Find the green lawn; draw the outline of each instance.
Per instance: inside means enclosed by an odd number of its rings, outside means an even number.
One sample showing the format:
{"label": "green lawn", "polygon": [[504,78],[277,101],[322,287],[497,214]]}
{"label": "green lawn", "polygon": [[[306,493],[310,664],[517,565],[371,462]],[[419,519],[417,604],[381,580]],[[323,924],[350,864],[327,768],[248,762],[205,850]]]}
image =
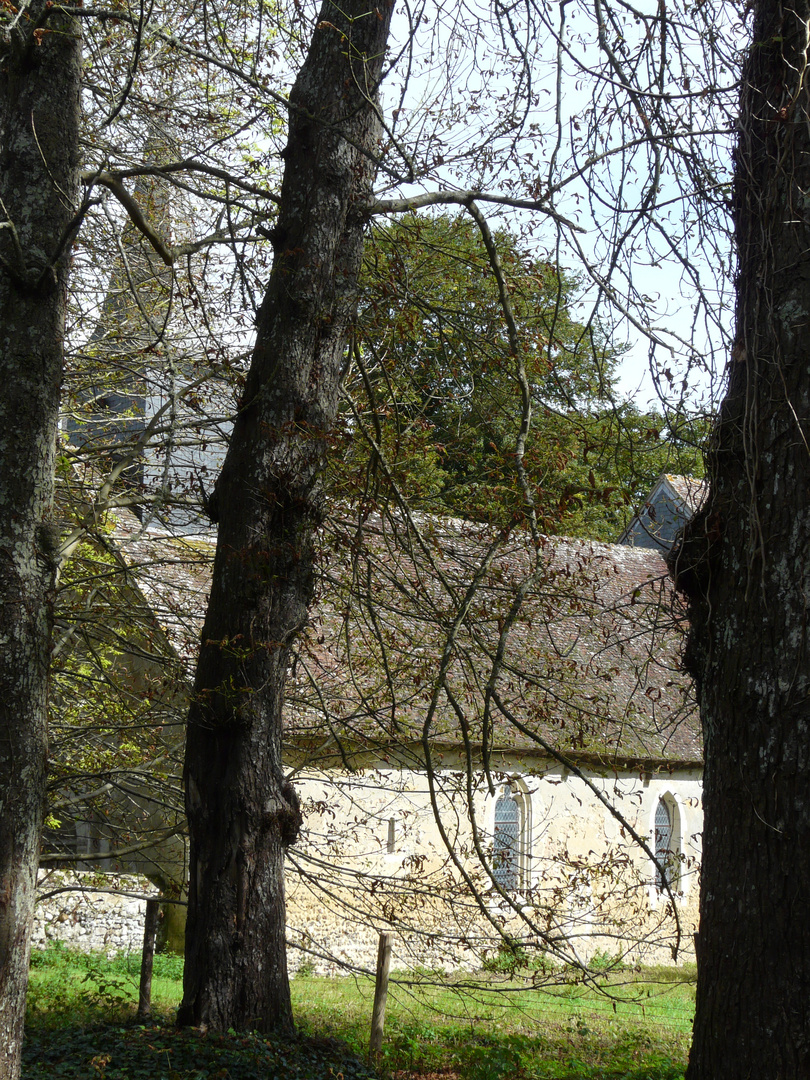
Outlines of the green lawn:
{"label": "green lawn", "polygon": [[[558,985],[538,988],[518,984],[510,974],[438,978],[428,973],[394,975],[389,995],[385,1046],[378,1070],[384,1076],[477,1080],[588,1078],[592,1080],[675,1080],[683,1078],[694,1002],[694,968],[612,973],[601,981],[602,993],[561,977]],[[103,1080],[272,1080],[273,1076],[318,1080],[369,1076],[361,1062],[367,1046],[373,987],[370,978],[297,976],[291,984],[300,1039],[283,1045],[253,1036],[201,1037],[197,1032],[176,1033],[170,1023],[181,994],[181,960],[170,956],[156,956],[153,983],[154,1024],[142,1027],[134,1023],[140,957],[87,957],[56,947],[33,957],[23,1080],[82,1077]]]}

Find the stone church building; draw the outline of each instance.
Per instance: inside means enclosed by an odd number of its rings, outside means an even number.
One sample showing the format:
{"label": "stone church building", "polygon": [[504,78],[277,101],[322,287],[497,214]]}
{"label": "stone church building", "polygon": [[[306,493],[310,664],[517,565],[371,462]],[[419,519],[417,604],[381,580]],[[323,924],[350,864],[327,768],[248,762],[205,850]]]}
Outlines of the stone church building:
{"label": "stone church building", "polygon": [[[317,596],[291,672],[286,728],[287,768],[302,801],[306,826],[290,853],[287,892],[291,968],[305,963],[325,972],[372,966],[379,932],[394,933],[395,967],[479,967],[499,951],[518,947],[537,963],[562,964],[609,957],[648,963],[694,958],[702,818],[699,722],[688,678],[679,663],[685,619],[662,556],[702,494],[699,483],[665,475],[618,545],[504,532],[465,521],[344,508],[323,527]],[[124,585],[150,615],[165,665],[151,706],[183,714],[207,596],[213,539],[147,528],[124,512],[110,537]],[[185,847],[178,827],[150,848],[120,859],[112,849],[104,870],[146,873],[162,887],[184,885]],[[106,842],[104,821],[66,823],[61,838],[85,852]],[[165,825],[156,799],[133,794],[126,810]],[[152,662],[135,646],[120,653],[146,679]]]}

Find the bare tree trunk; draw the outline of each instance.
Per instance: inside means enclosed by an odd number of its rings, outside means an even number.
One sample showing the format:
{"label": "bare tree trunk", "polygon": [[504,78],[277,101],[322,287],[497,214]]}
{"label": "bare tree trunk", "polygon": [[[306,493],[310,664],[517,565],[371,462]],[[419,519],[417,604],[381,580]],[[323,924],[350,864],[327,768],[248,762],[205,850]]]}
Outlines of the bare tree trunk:
{"label": "bare tree trunk", "polygon": [[[75,22],[52,11],[46,27],[41,23],[46,0],[37,0],[22,11],[18,25],[0,37],[0,528],[0,1079],[17,1078],[19,1071],[34,898],[45,797],[47,742],[47,684],[56,529],[51,521],[55,449],[63,362],[68,240],[77,205],[79,96],[81,65],[80,36]],[[4,8],[0,27],[12,17]]]}
{"label": "bare tree trunk", "polygon": [[212,586],[188,727],[185,776],[190,835],[190,877],[184,993],[179,1022],[226,1028],[292,1029],[285,945],[284,850],[295,838],[301,821],[296,796],[283,777],[281,754],[282,711],[291,643],[305,623],[312,591],[314,532],[324,512],[320,478],[329,433],[336,415],[347,322],[352,310],[380,131],[376,99],[391,15],[389,0],[376,8],[358,0],[339,5],[325,0],[306,60],[291,92],[290,128],[278,221],[273,234],[275,261],[259,318],[257,342],[241,408],[215,496],[219,532]]}
{"label": "bare tree trunk", "polygon": [[808,0],[787,4],[761,0],[754,5],[753,41],[744,70],[735,195],[736,233],[739,262],[736,341],[730,362],[728,393],[721,410],[710,461],[711,495],[707,508],[693,524],[673,562],[678,585],[690,598],[693,625],[686,661],[696,676],[705,738],[705,814],[697,1007],[688,1080],[796,1080],[810,1076],[810,658],[808,654],[808,604],[810,596],[810,358],[810,99],[807,81],[810,11]]}

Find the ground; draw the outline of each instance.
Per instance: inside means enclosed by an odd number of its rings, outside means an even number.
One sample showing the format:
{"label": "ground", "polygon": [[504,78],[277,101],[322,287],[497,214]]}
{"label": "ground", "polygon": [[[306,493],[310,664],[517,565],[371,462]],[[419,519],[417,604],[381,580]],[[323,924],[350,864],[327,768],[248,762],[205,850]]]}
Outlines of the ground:
{"label": "ground", "polygon": [[34,957],[22,1080],[282,1080],[365,1080],[378,1075],[387,1080],[681,1080],[684,1071],[694,1002],[694,967],[607,972],[598,991],[585,988],[559,971],[554,985],[534,990],[514,977],[522,973],[488,973],[481,979],[439,977],[429,972],[395,974],[389,1000],[384,1050],[376,1072],[364,1064],[373,995],[371,978],[324,978],[305,975],[294,978],[291,992],[300,1034],[296,1040],[278,1041],[255,1035],[209,1035],[175,1029],[172,1015],[180,998],[182,961],[173,956],[157,956],[152,995],[157,1022],[146,1025],[134,1022],[138,974],[138,957],[79,956],[59,947]]}

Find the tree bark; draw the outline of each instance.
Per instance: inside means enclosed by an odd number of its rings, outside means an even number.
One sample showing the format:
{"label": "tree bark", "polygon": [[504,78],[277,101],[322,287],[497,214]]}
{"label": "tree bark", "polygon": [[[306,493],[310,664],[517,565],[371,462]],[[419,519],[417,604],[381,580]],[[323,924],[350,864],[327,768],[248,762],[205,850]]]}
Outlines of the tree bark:
{"label": "tree bark", "polygon": [[325,0],[307,56],[290,96],[290,124],[278,221],[273,233],[275,260],[258,321],[257,343],[229,450],[214,496],[219,530],[211,593],[188,724],[185,777],[190,840],[190,874],[184,990],[178,1021],[223,1029],[291,1030],[292,1020],[286,962],[283,866],[285,848],[295,839],[301,820],[296,795],[282,774],[281,744],[284,691],[292,641],[305,624],[313,585],[314,535],[324,511],[320,478],[330,430],[336,415],[347,323],[352,311],[381,127],[376,102],[391,14],[390,0],[380,0],[378,8],[356,0],[340,5]]}
{"label": "tree bark", "polygon": [[78,140],[81,46],[76,22],[52,10],[44,25],[45,0],[33,0],[10,30],[13,8],[2,10],[0,49],[0,521],[0,1080],[19,1077],[32,918],[45,797],[47,742],[47,684],[53,580],[58,533],[51,519],[56,439],[63,363],[68,245],[78,202]]}
{"label": "tree bark", "polygon": [[738,265],[736,338],[729,364],[729,381],[709,460],[711,486],[708,506],[692,524],[672,562],[677,583],[690,599],[692,626],[686,660],[697,681],[705,743],[704,827],[699,966],[695,1026],[687,1080],[796,1080],[810,1076],[810,661],[808,654],[808,602],[810,598],[810,379],[808,332],[810,321],[810,103],[807,80],[810,10],[808,0],[787,4],[761,0],[754,5],[753,38],[743,74],[734,202]]}

